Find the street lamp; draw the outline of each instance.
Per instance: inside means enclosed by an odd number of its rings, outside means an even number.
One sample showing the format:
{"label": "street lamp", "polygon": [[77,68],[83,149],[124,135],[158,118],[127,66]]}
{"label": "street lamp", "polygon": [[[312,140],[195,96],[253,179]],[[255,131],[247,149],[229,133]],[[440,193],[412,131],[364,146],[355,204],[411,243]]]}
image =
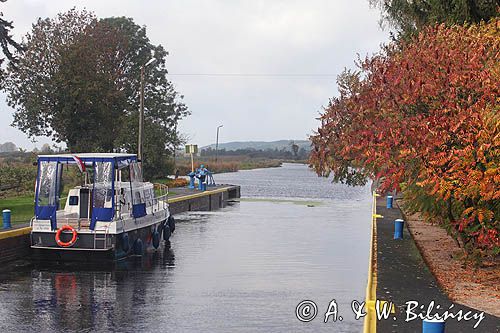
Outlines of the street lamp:
{"label": "street lamp", "polygon": [[217,164],[218,154],[218,145],[219,133],[219,129],[224,126],[223,125],[219,125],[217,128],[216,144],[216,152],[215,161]]}
{"label": "street lamp", "polygon": [[145,68],[155,62],[157,58],[152,58],[145,64],[141,66],[140,83],[140,103],[139,126],[138,149],[138,160],[142,161],[143,157],[143,142],[144,120],[144,90],[145,72]]}

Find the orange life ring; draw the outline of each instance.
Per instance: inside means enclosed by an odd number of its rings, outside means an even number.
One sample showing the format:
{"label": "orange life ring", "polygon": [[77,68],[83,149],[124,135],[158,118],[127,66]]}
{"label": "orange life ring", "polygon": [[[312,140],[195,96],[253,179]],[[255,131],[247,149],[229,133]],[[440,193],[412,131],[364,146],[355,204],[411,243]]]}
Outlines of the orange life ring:
{"label": "orange life ring", "polygon": [[[74,245],[77,239],[77,231],[72,227],[68,225],[66,225],[57,230],[55,237],[56,242],[59,246],[64,247],[70,247]],[[72,233],[72,238],[69,242],[65,242],[61,241],[60,236],[63,231],[71,231]]]}

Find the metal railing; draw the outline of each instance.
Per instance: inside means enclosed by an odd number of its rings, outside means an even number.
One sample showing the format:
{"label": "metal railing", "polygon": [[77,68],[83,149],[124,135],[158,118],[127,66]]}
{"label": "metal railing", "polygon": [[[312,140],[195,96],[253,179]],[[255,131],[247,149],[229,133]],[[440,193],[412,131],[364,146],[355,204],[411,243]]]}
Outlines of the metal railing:
{"label": "metal railing", "polygon": [[156,197],[156,192],[152,202],[153,210],[154,212],[156,207],[156,211],[163,210],[167,208],[168,204],[168,198],[169,188],[167,185],[158,183],[154,183],[153,185],[155,190],[158,190],[160,195]]}

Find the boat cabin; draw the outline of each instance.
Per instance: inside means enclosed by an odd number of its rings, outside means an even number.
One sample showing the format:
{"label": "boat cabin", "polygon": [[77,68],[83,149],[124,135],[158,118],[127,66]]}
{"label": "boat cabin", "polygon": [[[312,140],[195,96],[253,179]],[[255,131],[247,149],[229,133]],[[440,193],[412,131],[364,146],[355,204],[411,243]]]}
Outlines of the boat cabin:
{"label": "boat cabin", "polygon": [[[168,190],[166,186],[159,189],[161,196],[156,198],[154,184],[147,182],[143,182],[141,165],[134,154],[112,153],[42,155],[38,156],[38,172],[35,191],[35,213],[34,222],[45,222],[45,229],[54,231],[64,225],[69,225],[79,230],[83,229],[94,230],[98,222],[111,222],[115,220],[131,218],[137,219],[165,208]],[[82,184],[70,187],[66,198],[60,198],[67,185],[64,181],[66,177],[62,176],[66,172],[72,175],[72,180],[79,179]],[[37,223],[40,229],[41,223]]]}

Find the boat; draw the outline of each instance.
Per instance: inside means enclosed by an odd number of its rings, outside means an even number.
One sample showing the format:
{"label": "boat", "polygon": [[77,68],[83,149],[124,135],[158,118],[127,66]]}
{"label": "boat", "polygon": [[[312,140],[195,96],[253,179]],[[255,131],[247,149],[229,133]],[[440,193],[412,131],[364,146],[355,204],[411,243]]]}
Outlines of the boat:
{"label": "boat", "polygon": [[[36,163],[38,168],[35,189],[35,215],[31,221],[31,247],[35,258],[63,261],[119,260],[132,255],[141,255],[159,249],[163,242],[168,242],[175,229],[175,220],[168,211],[168,186],[143,181],[141,163],[135,154],[117,153],[82,153],[74,154],[39,155]],[[70,177],[74,184],[76,178],[79,184],[68,187],[65,175]]]}

